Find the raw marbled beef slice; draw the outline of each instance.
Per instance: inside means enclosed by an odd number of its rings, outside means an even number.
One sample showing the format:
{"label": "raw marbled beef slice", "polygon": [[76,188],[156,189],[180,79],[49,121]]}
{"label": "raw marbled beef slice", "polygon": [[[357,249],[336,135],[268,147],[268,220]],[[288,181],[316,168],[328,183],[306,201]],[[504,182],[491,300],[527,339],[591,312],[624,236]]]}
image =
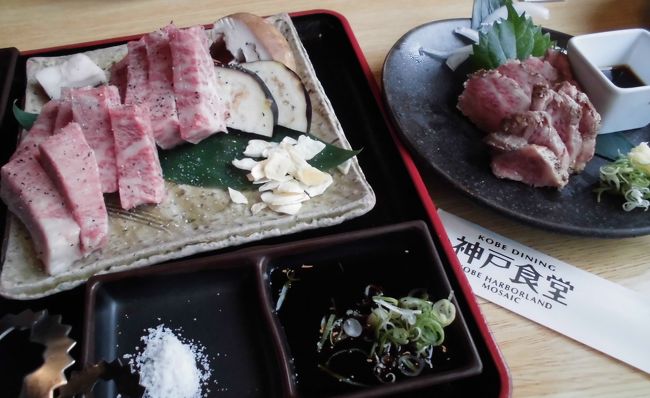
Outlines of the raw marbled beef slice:
{"label": "raw marbled beef slice", "polygon": [[108,193],[117,191],[117,172],[115,156],[115,146],[108,108],[120,103],[119,92],[115,86],[101,86],[96,88],[83,88],[70,90],[69,94],[72,102],[72,109],[75,122],[79,123],[89,146],[93,149],[99,168],[102,191]]}
{"label": "raw marbled beef slice", "polygon": [[173,60],[174,89],[179,118],[181,138],[192,143],[197,143],[209,136],[219,131],[226,131],[226,108],[217,92],[216,75],[212,59],[209,53],[206,35],[202,27],[197,26],[181,30],[176,29],[170,35],[170,44]]}
{"label": "raw marbled beef slice", "polygon": [[101,188],[98,166],[93,152],[87,143],[80,126],[76,123],[71,123],[40,144],[40,160],[41,164],[57,187],[60,193],[65,199],[68,207],[80,228],[81,251],[85,255],[103,247],[107,243],[108,235],[108,216]]}
{"label": "raw marbled beef slice", "polygon": [[128,62],[127,67],[127,85],[125,91],[125,95],[124,104],[130,104],[142,105],[147,103],[149,90],[148,73],[149,64],[148,66],[147,50],[144,38],[137,41],[132,41],[127,43],[128,51],[127,58]]}
{"label": "raw marbled beef slice", "polygon": [[61,102],[58,100],[51,100],[43,106],[39,115],[29,131],[25,134],[23,136],[11,158],[12,159],[16,158],[26,151],[30,153],[38,153],[38,146],[50,136],[52,135],[59,108]]}
{"label": "raw marbled beef slice", "polygon": [[115,138],[118,168],[119,191],[121,206],[126,210],[142,204],[152,203],[156,204],[161,202],[164,197],[164,182],[151,126],[147,113],[141,108],[135,105],[124,105],[111,108],[110,112]]}
{"label": "raw marbled beef slice", "polygon": [[8,209],[20,219],[30,233],[37,257],[42,261],[45,272],[51,275],[58,274],[67,270],[74,262],[82,257],[79,238],[80,228],[66,206],[63,198],[58,192],[55,186],[36,159],[36,151],[24,151],[1,168],[1,178],[0,195],[7,205]]}
{"label": "raw marbled beef slice", "polygon": [[144,37],[147,51],[149,88],[147,104],[150,112],[151,124],[156,142],[163,149],[171,148],[184,142],[180,135],[179,128],[179,122],[173,86],[172,55],[171,55],[169,34],[171,25],[163,29],[150,33]]}

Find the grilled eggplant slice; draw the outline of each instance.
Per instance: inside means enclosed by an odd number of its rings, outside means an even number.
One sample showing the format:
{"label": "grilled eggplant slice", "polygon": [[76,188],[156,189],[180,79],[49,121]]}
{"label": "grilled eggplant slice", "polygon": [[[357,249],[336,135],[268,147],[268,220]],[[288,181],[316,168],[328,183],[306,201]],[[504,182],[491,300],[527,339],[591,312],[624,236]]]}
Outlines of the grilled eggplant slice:
{"label": "grilled eggplant slice", "polygon": [[223,95],[223,99],[229,110],[229,115],[226,121],[227,127],[250,133],[271,137],[273,133],[273,128],[277,121],[278,109],[271,93],[262,80],[255,74],[245,69],[234,66],[215,66],[219,91]]}
{"label": "grilled eggplant slice", "polygon": [[255,73],[266,85],[273,96],[278,108],[278,117],[277,124],[301,132],[308,132],[310,126],[312,109],[309,96],[300,78],[297,74],[280,62],[274,61],[257,61],[239,64],[241,67]]}

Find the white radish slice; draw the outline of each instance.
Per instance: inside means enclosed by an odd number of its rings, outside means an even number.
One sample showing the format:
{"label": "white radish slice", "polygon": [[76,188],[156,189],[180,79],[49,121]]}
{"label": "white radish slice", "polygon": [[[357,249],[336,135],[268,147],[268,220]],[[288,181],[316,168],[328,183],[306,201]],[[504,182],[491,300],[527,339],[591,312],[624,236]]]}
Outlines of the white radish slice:
{"label": "white radish slice", "polygon": [[84,54],[74,54],[63,63],[45,68],[36,73],[35,77],[51,99],[56,99],[60,98],[62,88],[69,87],[76,87],[93,86],[107,82],[106,73],[88,57]]}

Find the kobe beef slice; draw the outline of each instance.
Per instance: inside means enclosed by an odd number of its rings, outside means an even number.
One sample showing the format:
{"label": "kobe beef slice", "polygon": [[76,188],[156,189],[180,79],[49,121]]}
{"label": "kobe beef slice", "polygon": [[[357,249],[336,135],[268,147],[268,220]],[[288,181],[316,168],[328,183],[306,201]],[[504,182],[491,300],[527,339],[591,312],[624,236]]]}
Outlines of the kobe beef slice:
{"label": "kobe beef slice", "polygon": [[146,44],[144,38],[137,41],[132,41],[127,43],[128,53],[126,57],[127,61],[127,83],[125,91],[124,103],[142,105],[147,102],[149,89],[148,82],[148,64]]}
{"label": "kobe beef slice", "polygon": [[10,211],[20,219],[30,233],[36,254],[43,264],[46,273],[53,275],[66,271],[74,262],[82,257],[80,246],[80,229],[66,205],[64,199],[59,193],[56,187],[36,159],[37,151],[22,151],[1,168],[1,176],[0,195]]}
{"label": "kobe beef slice", "polygon": [[516,181],[520,181],[536,187],[555,187],[560,188],[567,184],[568,175],[565,172],[561,174],[557,158],[550,149],[539,145],[532,144],[525,145],[518,149],[511,151],[496,152],[492,158],[491,167],[493,172],[497,177],[510,179]]}
{"label": "kobe beef slice", "polygon": [[115,139],[118,168],[119,191],[121,206],[125,209],[130,209],[142,204],[156,204],[162,202],[165,193],[161,167],[159,161],[152,129],[147,112],[137,105],[119,105],[111,108],[110,113]]}
{"label": "kobe beef slice", "polygon": [[120,104],[118,89],[114,86],[101,86],[96,88],[87,88],[73,89],[69,91],[74,119],[81,127],[88,144],[93,150],[98,164],[103,193],[117,192],[117,172],[115,156],[115,147],[108,108],[113,105]]}
{"label": "kobe beef slice", "polygon": [[181,137],[185,140],[193,143],[197,143],[218,131],[226,131],[226,108],[217,91],[216,73],[212,59],[209,53],[208,40],[203,28],[198,26],[180,30],[175,28],[170,34],[170,44],[173,60],[174,89],[179,118]]}
{"label": "kobe beef slice", "polygon": [[183,142],[179,128],[179,119],[176,102],[174,95],[173,61],[170,46],[170,31],[176,29],[170,26],[148,34],[143,38],[146,45],[148,76],[148,83],[147,104],[150,112],[151,124],[156,142],[163,149],[171,148]]}
{"label": "kobe beef slice", "polygon": [[584,168],[584,164],[580,165],[575,163],[578,155],[582,151],[583,140],[578,129],[582,112],[581,107],[572,99],[568,95],[556,91],[550,88],[542,86],[535,86],[532,97],[531,110],[538,111],[545,111],[551,118],[553,126],[561,138],[565,145],[570,159],[569,166],[571,170],[579,171]]}
{"label": "kobe beef slice", "polygon": [[481,129],[487,132],[497,131],[501,126],[502,121],[513,114],[520,113],[529,109],[531,99],[516,81],[502,74],[498,70],[482,71],[473,74],[465,83],[465,89],[459,98],[458,105],[459,110]]}
{"label": "kobe beef slice", "polygon": [[16,150],[12,156],[12,159],[25,152],[34,153],[38,153],[38,146],[50,136],[53,134],[55,123],[61,102],[58,100],[53,100],[46,103],[41,110],[39,115],[29,131],[24,135],[18,145]]}
{"label": "kobe beef slice", "polygon": [[108,216],[102,193],[98,167],[94,153],[87,143],[80,126],[76,123],[71,123],[40,144],[40,162],[66,201],[68,207],[80,228],[80,234],[81,250],[84,255],[101,248],[107,243],[108,231]]}

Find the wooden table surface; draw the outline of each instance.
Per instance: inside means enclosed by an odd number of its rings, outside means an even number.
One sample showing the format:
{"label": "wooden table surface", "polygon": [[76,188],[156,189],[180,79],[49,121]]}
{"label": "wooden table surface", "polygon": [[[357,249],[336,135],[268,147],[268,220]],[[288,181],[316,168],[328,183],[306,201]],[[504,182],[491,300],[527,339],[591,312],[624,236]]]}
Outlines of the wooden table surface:
{"label": "wooden table surface", "polygon": [[[395,1],[391,0],[322,1],[202,0],[122,0],[104,1],[82,0],[0,0],[0,48],[13,46],[23,51],[152,31],[173,20],[179,27],[212,22],[217,18],[233,12],[246,11],[263,15],[267,14],[315,9],[332,9],[342,14],[348,19],[378,82],[383,61],[392,44],[408,30],[427,21],[471,15],[472,0]],[[479,298],[480,305],[511,370],[514,397],[650,397],[650,376],[572,340]],[[422,171],[434,202],[440,207],[571,264],[632,289],[650,295],[650,237],[609,240],[583,238],[548,232],[514,222],[465,198],[436,176]],[[546,4],[551,10],[551,19],[542,23],[547,27],[571,34],[577,34],[623,28],[650,26],[650,0],[568,0]]]}

